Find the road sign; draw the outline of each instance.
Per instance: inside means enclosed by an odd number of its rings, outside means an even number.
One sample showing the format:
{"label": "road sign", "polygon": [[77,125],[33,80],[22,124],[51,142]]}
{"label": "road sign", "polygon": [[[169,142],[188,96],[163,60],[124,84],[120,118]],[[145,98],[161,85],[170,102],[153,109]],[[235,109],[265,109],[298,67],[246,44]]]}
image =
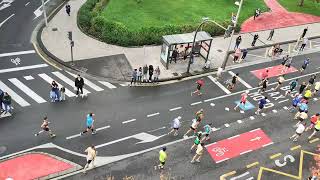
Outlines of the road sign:
{"label": "road sign", "polygon": [[209,153],[213,159],[216,163],[219,163],[226,160],[237,157],[241,155],[261,148],[269,145],[273,144],[272,140],[259,128],[254,130],[241,134],[222,140],[208,145],[206,147]]}

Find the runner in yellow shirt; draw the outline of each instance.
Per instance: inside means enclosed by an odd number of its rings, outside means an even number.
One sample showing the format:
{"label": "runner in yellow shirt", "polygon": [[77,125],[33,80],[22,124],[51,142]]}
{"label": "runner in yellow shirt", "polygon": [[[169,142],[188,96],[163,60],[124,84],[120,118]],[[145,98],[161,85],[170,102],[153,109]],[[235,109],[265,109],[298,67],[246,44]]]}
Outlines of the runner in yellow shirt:
{"label": "runner in yellow shirt", "polygon": [[305,99],[307,100],[312,97],[312,93],[310,89],[308,89],[305,91],[304,98]]}
{"label": "runner in yellow shirt", "polygon": [[[165,162],[167,158],[166,147],[163,147],[162,150],[159,151],[159,158],[160,164],[158,166],[159,169],[163,169],[165,164]],[[156,170],[156,167],[155,168]]]}
{"label": "runner in yellow shirt", "polygon": [[307,138],[310,139],[320,130],[320,121],[318,120],[315,125],[314,128],[314,130],[313,133]]}

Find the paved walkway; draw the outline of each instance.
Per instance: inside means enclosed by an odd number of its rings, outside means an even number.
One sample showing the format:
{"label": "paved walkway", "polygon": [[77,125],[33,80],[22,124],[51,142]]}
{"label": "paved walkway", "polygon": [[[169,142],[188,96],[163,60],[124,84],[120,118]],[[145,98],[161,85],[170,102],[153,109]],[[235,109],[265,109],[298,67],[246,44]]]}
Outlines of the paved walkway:
{"label": "paved walkway", "polygon": [[266,12],[264,13],[254,20],[253,17],[250,18],[243,23],[241,27],[241,32],[245,33],[248,32],[265,30],[272,29],[282,28],[284,27],[301,25],[305,24],[314,23],[320,22],[320,17],[302,13],[290,12],[288,12],[285,8],[281,6],[277,0],[264,0],[267,5],[271,10],[271,12]]}
{"label": "paved walkway", "polygon": [[[70,18],[66,13],[63,7],[52,19],[49,23],[49,26],[42,31],[41,39],[47,50],[60,59],[66,62],[70,62],[70,46],[67,34],[68,31],[72,31],[75,43],[74,50],[74,59],[75,61],[120,54],[124,54],[132,68],[137,68],[146,64],[150,65],[151,64],[155,67],[159,66],[161,71],[160,79],[176,77],[174,74],[180,74],[185,72],[187,67],[187,61],[175,64],[168,70],[160,63],[160,56],[161,46],[148,46],[132,48],[121,47],[104,43],[92,38],[81,32],[76,23],[78,10],[85,1],[86,0],[70,0],[69,3],[72,9]],[[262,31],[258,32],[261,41],[257,41],[256,46],[292,40],[296,40],[301,34],[306,25],[299,26],[277,29],[275,31],[273,41],[266,41],[270,31]],[[214,37],[211,50],[209,57],[212,67],[220,67],[222,64],[230,39],[229,38],[225,39],[222,37]],[[240,44],[240,48],[246,48],[251,47],[251,43],[253,38],[251,33],[242,33],[242,43]],[[308,24],[309,29],[306,35],[308,37],[320,35],[319,31],[320,27],[320,23]],[[205,61],[201,60],[202,61],[196,61],[191,67],[191,72],[197,71],[201,71]],[[264,15],[263,15],[255,21],[258,25],[259,24]],[[233,38],[232,47],[233,48],[235,38]],[[245,23],[253,23],[249,18],[249,21]],[[57,31],[53,31],[52,28],[57,28]],[[279,22],[280,15],[276,18]],[[268,21],[263,23],[266,24],[271,23]],[[112,72],[113,67],[108,70]],[[256,26],[252,26],[253,31]]]}

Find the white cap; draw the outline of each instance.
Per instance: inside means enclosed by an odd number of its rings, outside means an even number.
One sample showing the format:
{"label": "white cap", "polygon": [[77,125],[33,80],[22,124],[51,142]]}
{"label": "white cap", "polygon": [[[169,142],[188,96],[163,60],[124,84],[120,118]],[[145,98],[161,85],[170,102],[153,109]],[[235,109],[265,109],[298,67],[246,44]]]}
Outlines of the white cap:
{"label": "white cap", "polygon": [[181,116],[178,116],[177,119],[180,120],[181,118]]}

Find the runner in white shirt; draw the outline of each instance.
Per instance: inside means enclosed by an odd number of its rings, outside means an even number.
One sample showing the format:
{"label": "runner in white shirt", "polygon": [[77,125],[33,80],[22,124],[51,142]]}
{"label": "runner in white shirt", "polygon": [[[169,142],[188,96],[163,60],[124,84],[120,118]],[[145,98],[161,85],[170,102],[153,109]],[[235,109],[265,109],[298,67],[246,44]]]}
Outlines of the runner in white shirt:
{"label": "runner in white shirt", "polygon": [[96,167],[94,165],[94,161],[96,157],[97,153],[96,148],[95,150],[95,146],[91,145],[93,146],[88,147],[85,151],[87,154],[87,158],[86,156],[87,161],[86,165],[85,165],[83,173],[86,173],[86,171],[90,164],[92,164],[92,167]]}
{"label": "runner in white shirt", "polygon": [[284,76],[286,75],[282,75],[278,77],[278,81],[277,85],[274,89],[275,92],[281,85],[282,85],[285,80]]}
{"label": "runner in white shirt", "polygon": [[172,125],[172,130],[167,134],[169,135],[174,132],[174,136],[177,136],[178,135],[178,131],[181,125],[180,119],[181,121],[181,116],[179,116],[173,120]]}
{"label": "runner in white shirt", "polygon": [[315,95],[320,89],[320,81],[316,82],[315,85],[313,94]]}
{"label": "runner in white shirt", "polygon": [[293,139],[293,141],[297,141],[297,140],[302,134],[305,130],[306,126],[306,122],[302,122],[304,123],[300,123],[297,128],[295,134],[290,137],[290,139]]}

